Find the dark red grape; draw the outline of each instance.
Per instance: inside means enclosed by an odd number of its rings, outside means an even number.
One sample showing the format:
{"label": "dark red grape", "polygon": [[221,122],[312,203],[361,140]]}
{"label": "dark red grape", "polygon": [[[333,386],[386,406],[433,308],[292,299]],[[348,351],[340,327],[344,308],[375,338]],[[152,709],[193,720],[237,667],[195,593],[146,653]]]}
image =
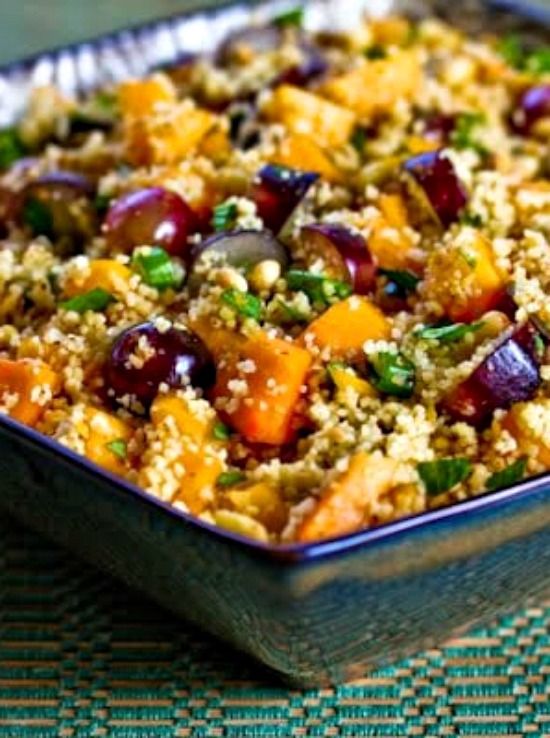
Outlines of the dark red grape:
{"label": "dark red grape", "polygon": [[197,291],[204,280],[209,265],[223,264],[239,268],[250,268],[260,262],[267,260],[273,260],[279,263],[283,272],[288,264],[288,255],[285,248],[270,231],[238,230],[240,231],[226,232],[215,235],[194,247],[191,256],[191,263],[188,280],[188,286],[191,291]]}
{"label": "dark red grape", "polygon": [[511,119],[512,127],[519,133],[523,135],[528,135],[539,121],[545,118],[550,118],[550,84],[542,84],[530,88],[521,95],[518,101],[516,108],[512,114]]}
{"label": "dark red grape", "polygon": [[58,171],[43,175],[25,185],[18,198],[17,219],[31,230],[34,235],[44,235],[53,240],[62,252],[73,252],[95,233],[97,226],[96,215],[92,200],[94,193],[94,188],[88,179],[82,175],[66,171]]}
{"label": "dark red grape", "polygon": [[467,191],[459,178],[451,161],[439,151],[422,153],[407,160],[404,165],[405,170],[422,190],[429,203],[438,217],[442,225],[446,227],[457,220],[468,199]]}
{"label": "dark red grape", "polygon": [[160,246],[171,254],[183,257],[188,253],[188,237],[198,229],[197,217],[187,203],[177,194],[160,187],[151,187],[128,193],[117,199],[111,206],[107,214],[103,228],[107,241],[108,247],[114,251],[130,253],[135,247],[145,245]]}
{"label": "dark red grape", "polygon": [[342,225],[323,223],[304,226],[301,232],[301,243],[308,254],[323,259],[329,273],[350,282],[356,294],[367,294],[374,289],[377,268],[364,238],[360,233],[354,232]]}
{"label": "dark red grape", "polygon": [[180,388],[190,385],[206,389],[215,382],[215,369],[212,358],[202,341],[193,333],[171,327],[161,332],[153,323],[146,322],[132,327],[123,332],[114,342],[105,369],[106,391],[118,400],[127,396],[132,396],[146,409],[156,397],[161,382],[172,388]]}
{"label": "dark red grape", "polygon": [[506,409],[513,403],[532,399],[540,383],[539,358],[539,350],[537,345],[541,340],[540,335],[531,323],[525,323],[506,332],[502,341],[479,365],[470,376],[457,386],[443,404],[444,408],[455,420],[463,421],[476,425],[483,425],[491,416],[496,409]]}
{"label": "dark red grape", "polygon": [[266,165],[259,172],[253,186],[253,198],[256,204],[258,215],[263,221],[264,225],[276,234],[281,230],[312,185],[320,176],[316,173],[299,171],[274,165]]}
{"label": "dark red grape", "polygon": [[451,114],[435,113],[427,117],[424,122],[424,128],[423,135],[430,139],[434,139],[443,144],[448,143],[451,134],[455,128],[456,120],[456,116]]}

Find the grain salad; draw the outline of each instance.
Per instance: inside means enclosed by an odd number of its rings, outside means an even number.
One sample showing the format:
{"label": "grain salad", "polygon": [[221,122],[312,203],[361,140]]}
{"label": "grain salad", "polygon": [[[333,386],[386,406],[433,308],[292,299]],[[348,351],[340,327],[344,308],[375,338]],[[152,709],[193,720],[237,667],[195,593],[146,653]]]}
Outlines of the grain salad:
{"label": "grain salad", "polygon": [[433,18],[414,23],[400,16],[366,20],[350,32],[305,33],[299,8],[260,26],[235,32],[213,56],[183,58],[177,65],[71,100],[53,87],[36,88],[20,121],[0,135],[0,410],[160,499],[207,522],[265,542],[307,542],[339,536],[495,490],[550,469],[550,47],[530,46],[515,36],[470,38]]}

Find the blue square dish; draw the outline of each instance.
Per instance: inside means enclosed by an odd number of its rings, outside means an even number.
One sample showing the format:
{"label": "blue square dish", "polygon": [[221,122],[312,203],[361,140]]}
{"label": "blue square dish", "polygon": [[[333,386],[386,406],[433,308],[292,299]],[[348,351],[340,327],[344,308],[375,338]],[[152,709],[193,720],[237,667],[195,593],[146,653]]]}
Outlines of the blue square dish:
{"label": "blue square dish", "polygon": [[[0,417],[0,504],[17,518],[71,548],[75,552],[300,684],[334,682],[362,675],[366,669],[432,645],[504,610],[544,595],[550,588],[550,475],[534,478],[513,487],[346,537],[317,544],[271,547],[216,529],[165,504],[26,427],[4,417]],[[109,79],[142,73],[185,52],[213,49],[227,32],[247,22],[251,10],[243,5],[172,19],[42,55],[0,70],[0,123],[9,122],[21,109],[28,89],[37,82],[53,81],[72,92],[93,87]],[[336,19],[345,5],[346,21],[361,3],[311,2],[306,9],[313,23]],[[477,24],[503,20],[475,4],[469,20]],[[503,22],[518,24],[518,9]],[[281,4],[263,6],[267,16]]]}

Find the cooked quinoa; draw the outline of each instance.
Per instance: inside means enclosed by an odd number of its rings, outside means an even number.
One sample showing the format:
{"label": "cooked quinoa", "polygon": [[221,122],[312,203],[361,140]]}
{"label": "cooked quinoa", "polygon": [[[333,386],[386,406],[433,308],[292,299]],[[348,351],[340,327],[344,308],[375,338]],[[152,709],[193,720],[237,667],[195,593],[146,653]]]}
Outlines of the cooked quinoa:
{"label": "cooked quinoa", "polygon": [[297,11],[230,37],[214,58],[192,58],[174,67],[97,92],[83,100],[68,99],[50,86],[36,89],[20,122],[0,134],[0,411],[34,428],[163,501],[221,527],[268,542],[310,541],[338,536],[504,487],[550,467],[550,50],[525,46],[517,38],[469,38],[433,19],[413,24],[401,16],[366,21],[349,33],[305,34]]}

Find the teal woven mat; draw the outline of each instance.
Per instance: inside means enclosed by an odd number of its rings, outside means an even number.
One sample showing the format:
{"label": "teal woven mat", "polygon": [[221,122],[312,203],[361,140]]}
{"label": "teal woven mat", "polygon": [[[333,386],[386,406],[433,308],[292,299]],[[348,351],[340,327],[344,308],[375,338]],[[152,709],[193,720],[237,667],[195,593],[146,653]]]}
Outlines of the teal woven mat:
{"label": "teal woven mat", "polygon": [[0,738],[101,737],[114,738],[231,737],[312,736],[550,736],[550,603],[510,616],[485,629],[341,687],[303,692],[274,685],[258,665],[175,619],[38,536],[20,528],[10,520],[0,518]]}

